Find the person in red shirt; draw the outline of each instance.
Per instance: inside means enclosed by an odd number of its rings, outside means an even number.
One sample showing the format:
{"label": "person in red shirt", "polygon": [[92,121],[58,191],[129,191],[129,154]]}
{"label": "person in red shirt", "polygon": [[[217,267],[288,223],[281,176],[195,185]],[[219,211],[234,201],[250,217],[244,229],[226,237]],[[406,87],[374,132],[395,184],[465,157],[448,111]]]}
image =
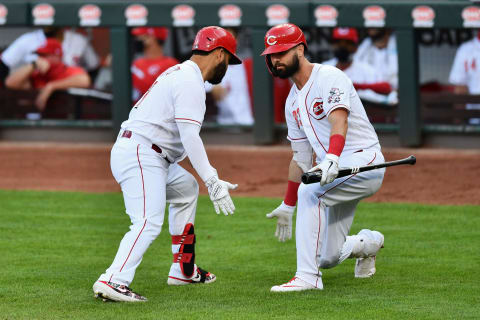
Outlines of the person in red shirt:
{"label": "person in red shirt", "polygon": [[35,102],[36,107],[41,111],[45,109],[47,101],[54,91],[61,90],[73,87],[82,88],[86,88],[90,86],[90,78],[84,69],[77,67],[66,66],[62,61],[62,47],[60,42],[54,38],[48,38],[45,44],[36,51],[38,56],[37,60],[29,64],[23,65],[8,76],[5,82],[6,87],[12,89],[38,89],[40,90]]}
{"label": "person in red shirt", "polygon": [[163,51],[163,45],[168,36],[168,29],[164,27],[140,27],[131,29],[131,34],[135,36],[135,45],[138,51],[143,52],[143,56],[139,58],[135,59],[131,67],[133,87],[133,100],[136,101],[140,99],[143,94],[147,91],[159,75],[169,68],[179,63],[175,58],[164,56]]}

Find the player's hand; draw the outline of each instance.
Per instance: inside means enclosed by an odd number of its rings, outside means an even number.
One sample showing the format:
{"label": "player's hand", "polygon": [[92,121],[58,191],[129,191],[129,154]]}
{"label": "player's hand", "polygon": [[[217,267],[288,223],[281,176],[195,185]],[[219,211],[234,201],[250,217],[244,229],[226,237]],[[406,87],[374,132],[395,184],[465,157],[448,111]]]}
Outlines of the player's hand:
{"label": "player's hand", "polygon": [[35,62],[36,68],[40,74],[45,74],[50,68],[50,63],[47,59],[40,57],[39,56]]}
{"label": "player's hand", "polygon": [[43,111],[45,108],[48,100],[54,91],[52,86],[48,84],[43,88],[41,89],[36,98],[35,103],[36,106],[39,111]]}
{"label": "player's hand", "polygon": [[212,202],[213,202],[214,208],[218,215],[221,211],[226,215],[235,213],[235,207],[231,198],[228,190],[234,190],[239,186],[236,184],[232,184],[228,182],[219,179],[218,176],[213,176],[207,180],[205,184],[208,189],[209,195]]}
{"label": "player's hand", "polygon": [[321,170],[322,174],[321,180],[320,183],[322,186],[329,183],[333,182],[338,175],[338,161],[339,157],[333,154],[328,153],[326,155],[321,163],[309,170],[309,172],[317,171]]}
{"label": "player's hand", "polygon": [[270,213],[266,214],[266,217],[270,219],[277,218],[277,227],[275,233],[275,238],[276,236],[281,243],[292,238],[292,219],[293,213],[295,209],[295,206],[288,206],[282,201],[281,205],[274,210]]}

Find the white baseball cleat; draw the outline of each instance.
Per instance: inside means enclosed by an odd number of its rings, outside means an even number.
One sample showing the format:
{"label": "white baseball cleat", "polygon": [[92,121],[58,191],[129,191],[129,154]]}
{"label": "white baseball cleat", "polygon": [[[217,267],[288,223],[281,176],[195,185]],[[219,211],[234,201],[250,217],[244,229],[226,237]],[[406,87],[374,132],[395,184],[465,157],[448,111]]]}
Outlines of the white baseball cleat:
{"label": "white baseball cleat", "polygon": [[276,286],[273,286],[270,291],[273,292],[292,292],[296,291],[315,290],[322,290],[323,288],[323,284],[320,277],[320,280],[317,286],[317,287],[310,284],[295,276],[290,280],[290,281],[284,284]]}
{"label": "white baseball cleat", "polygon": [[93,286],[93,290],[96,298],[101,299],[105,302],[111,301],[128,302],[143,302],[147,301],[147,298],[138,294],[134,292],[127,286],[114,283],[110,282],[97,280]]}
{"label": "white baseball cleat", "polygon": [[[375,261],[376,263],[376,252],[375,255],[370,257],[362,258],[357,258],[355,266],[355,278],[368,278],[373,276],[376,272]],[[377,231],[371,231],[371,232],[375,239],[379,244],[379,250],[384,247],[384,235]]]}
{"label": "white baseball cleat", "polygon": [[206,284],[212,283],[216,281],[216,277],[214,274],[200,268],[197,265],[195,275],[191,277],[193,278],[187,279],[183,279],[171,276],[168,277],[167,282],[168,285],[180,285],[197,284],[201,283]]}

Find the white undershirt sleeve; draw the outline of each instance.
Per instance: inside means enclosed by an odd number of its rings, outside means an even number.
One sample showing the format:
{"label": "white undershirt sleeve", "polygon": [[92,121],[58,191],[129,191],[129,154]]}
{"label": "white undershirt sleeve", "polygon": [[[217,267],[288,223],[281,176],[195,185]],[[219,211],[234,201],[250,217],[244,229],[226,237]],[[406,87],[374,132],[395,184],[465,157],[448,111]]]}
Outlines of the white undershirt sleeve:
{"label": "white undershirt sleeve", "polygon": [[180,138],[186,152],[194,168],[198,174],[204,182],[213,176],[217,174],[216,170],[210,165],[204,146],[199,134],[201,127],[197,124],[186,122],[177,122],[178,130],[179,128]]}

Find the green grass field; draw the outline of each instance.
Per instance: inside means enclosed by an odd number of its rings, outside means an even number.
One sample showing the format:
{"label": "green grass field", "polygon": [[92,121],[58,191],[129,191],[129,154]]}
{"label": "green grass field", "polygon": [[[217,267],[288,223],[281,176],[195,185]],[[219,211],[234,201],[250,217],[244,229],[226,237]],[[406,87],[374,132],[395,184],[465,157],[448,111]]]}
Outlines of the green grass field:
{"label": "green grass field", "polygon": [[112,261],[121,238],[128,228],[129,220],[124,210],[121,194],[102,194],[0,191],[0,319],[288,319],[478,319],[480,315],[480,206],[434,206],[403,204],[384,204],[360,203],[351,232],[357,233],[361,228],[377,229],[385,234],[385,245],[377,259],[377,273],[372,279],[355,279],[353,275],[354,261],[350,259],[333,269],[323,271],[324,291],[276,294],[268,292],[271,286],[287,281],[294,275],[296,265],[294,240],[281,244],[273,237],[274,223],[266,218],[264,214],[278,205],[279,199],[235,198],[237,210],[234,216],[215,215],[210,200],[201,196],[196,222],[198,264],[217,275],[217,281],[210,285],[168,287],[166,281],[171,259],[170,238],[166,224],[159,237],[148,250],[131,286],[150,300],[144,304],[104,303],[93,298],[92,284]]}

